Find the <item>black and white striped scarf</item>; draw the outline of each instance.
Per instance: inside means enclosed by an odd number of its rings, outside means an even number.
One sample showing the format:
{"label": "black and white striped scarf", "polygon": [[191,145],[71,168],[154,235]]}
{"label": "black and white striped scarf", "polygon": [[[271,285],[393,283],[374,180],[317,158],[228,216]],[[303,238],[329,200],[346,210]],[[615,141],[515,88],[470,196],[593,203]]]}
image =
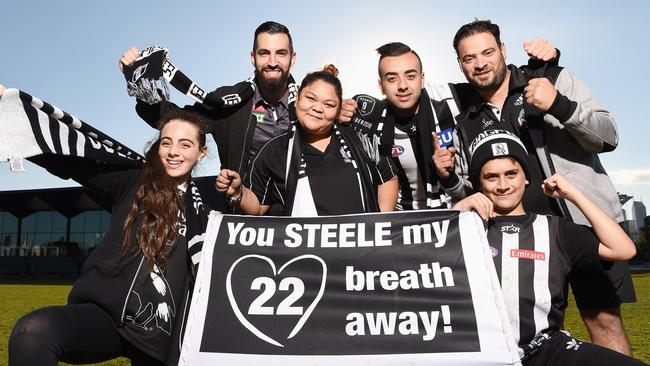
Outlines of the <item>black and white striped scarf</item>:
{"label": "black and white striped scarf", "polygon": [[[191,262],[196,266],[199,262],[207,226],[208,216],[198,188],[191,180],[183,197],[184,206],[185,210],[184,215],[184,224],[186,227],[186,233],[184,233],[183,238],[186,242],[189,257],[191,258]],[[179,242],[178,245],[185,244]]]}
{"label": "black and white striped scarf", "polygon": [[11,171],[24,171],[23,160],[38,156],[58,156],[54,159],[46,159],[49,164],[55,164],[54,160],[61,164],[68,164],[79,158],[101,162],[115,166],[123,166],[127,168],[140,167],[144,160],[142,156],[95,128],[70,114],[50,104],[17,89],[7,89],[3,94],[0,101],[0,161],[10,161]]}
{"label": "black and white striped scarf", "polygon": [[[416,158],[421,157],[418,161],[418,167],[426,187],[426,202],[427,208],[447,208],[451,207],[450,199],[444,192],[440,184],[431,158],[433,154],[432,133],[436,132],[439,136],[446,131],[452,131],[455,126],[455,121],[449,107],[454,102],[435,102],[429,96],[426,90],[422,88],[422,93],[419,102],[417,125],[418,132],[413,142],[413,146],[418,146],[422,149]],[[368,95],[358,95],[353,98],[359,106],[353,118],[352,123],[367,154],[377,160],[381,153],[391,157],[394,141],[395,115],[391,112],[388,100],[380,100]],[[400,185],[408,183],[405,174],[400,174]]]}
{"label": "black and white striped scarf", "polygon": [[[176,89],[198,102],[210,107],[229,106],[238,104],[253,97],[255,89],[254,77],[250,78],[235,92],[219,97],[212,93],[208,93],[191,80],[173,64],[168,59],[168,49],[153,45],[142,50],[138,59],[130,66],[124,68],[124,75],[127,82],[127,90],[130,95],[150,104],[158,103],[163,100],[169,100],[169,91],[166,82],[170,83]],[[162,95],[157,91],[162,90]]]}
{"label": "black and white striped scarf", "polygon": [[[225,88],[223,93],[207,92],[188,77],[168,59],[168,50],[155,44],[141,51],[138,59],[131,65],[124,68],[124,74],[127,84],[127,90],[130,95],[150,104],[155,104],[170,99],[167,82],[180,92],[186,95],[209,109],[220,109],[226,107],[232,107],[249,101],[255,94],[256,83],[254,75],[243,81],[232,86]],[[298,86],[290,74],[288,82],[288,100],[290,104],[289,110],[292,120],[296,118],[293,106],[297,97]]]}

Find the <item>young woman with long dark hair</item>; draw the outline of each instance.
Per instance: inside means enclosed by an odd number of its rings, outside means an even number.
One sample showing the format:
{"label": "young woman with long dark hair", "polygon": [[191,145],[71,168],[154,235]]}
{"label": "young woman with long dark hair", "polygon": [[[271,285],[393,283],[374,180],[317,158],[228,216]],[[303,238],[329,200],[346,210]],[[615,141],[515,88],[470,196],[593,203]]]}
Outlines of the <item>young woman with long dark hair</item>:
{"label": "young woman with long dark hair", "polygon": [[94,363],[121,356],[130,357],[134,365],[177,364],[184,321],[192,284],[192,247],[199,240],[207,225],[207,215],[196,186],[190,181],[192,169],[206,154],[205,129],[199,118],[191,113],[180,110],[163,117],[159,123],[160,135],[146,153],[146,162],[141,169],[120,170],[108,168],[100,163],[75,170],[71,175],[76,181],[100,194],[112,203],[112,215],[109,229],[99,245],[86,260],[80,278],[73,286],[66,305],[42,308],[25,315],[16,324],[9,341],[9,365],[56,365],[58,361],[73,363]]}

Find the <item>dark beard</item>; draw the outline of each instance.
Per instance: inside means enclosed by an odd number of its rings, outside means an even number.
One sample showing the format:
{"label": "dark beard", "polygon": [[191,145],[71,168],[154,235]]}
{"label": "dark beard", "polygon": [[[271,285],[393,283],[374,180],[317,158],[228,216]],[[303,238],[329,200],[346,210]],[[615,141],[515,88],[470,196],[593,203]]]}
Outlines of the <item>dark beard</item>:
{"label": "dark beard", "polygon": [[506,72],[506,67],[505,62],[500,65],[499,70],[495,70],[495,78],[490,84],[486,84],[482,85],[475,82],[476,81],[469,80],[474,87],[480,91],[491,92],[497,90],[505,80]]}
{"label": "dark beard", "polygon": [[257,83],[262,90],[270,94],[275,94],[280,92],[284,90],[287,86],[289,73],[282,71],[281,77],[277,79],[267,79],[263,77],[263,73],[259,71],[255,71]]}

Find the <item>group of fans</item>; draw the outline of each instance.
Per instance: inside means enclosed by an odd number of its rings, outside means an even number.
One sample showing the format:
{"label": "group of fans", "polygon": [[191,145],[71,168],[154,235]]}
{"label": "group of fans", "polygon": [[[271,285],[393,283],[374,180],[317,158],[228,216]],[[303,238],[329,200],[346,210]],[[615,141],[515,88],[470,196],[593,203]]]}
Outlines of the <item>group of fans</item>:
{"label": "group of fans", "polygon": [[[447,208],[476,211],[486,222],[488,236],[514,336],[524,365],[567,364],[644,364],[634,359],[620,317],[620,303],[636,301],[627,261],[635,255],[635,247],[621,227],[622,216],[617,194],[597,155],[614,149],[618,142],[617,124],[578,77],[558,65],[560,54],[548,41],[536,39],[523,45],[531,60],[524,66],[506,65],[506,46],[501,42],[499,27],[489,21],[477,20],[460,27],[452,43],[467,82],[426,88],[421,58],[409,46],[395,41],[379,47],[379,82],[385,100],[362,94],[345,101],[335,66],[307,74],[296,93],[290,71],[296,60],[291,35],[286,26],[269,20],[256,28],[250,60],[255,69],[251,92],[234,104],[216,106],[199,103],[181,108],[166,100],[150,104],[139,99],[135,111],[148,123],[160,130],[160,136],[149,150],[144,168],[125,171],[80,170],[73,179],[102,193],[113,202],[111,226],[100,246],[88,259],[66,305],[36,310],[17,321],[9,342],[9,365],[54,365],[59,361],[74,363],[97,362],[122,355],[131,358],[134,365],[177,364],[182,327],[197,262],[195,235],[205,230],[205,210],[199,210],[200,194],[191,181],[191,169],[206,155],[205,136],[210,132],[217,143],[222,169],[215,182],[231,212],[255,215],[319,216],[382,211]],[[561,328],[569,282],[593,344],[576,340]],[[141,55],[132,47],[120,58],[120,69],[130,69]],[[229,95],[234,86],[213,90],[215,96]]]}

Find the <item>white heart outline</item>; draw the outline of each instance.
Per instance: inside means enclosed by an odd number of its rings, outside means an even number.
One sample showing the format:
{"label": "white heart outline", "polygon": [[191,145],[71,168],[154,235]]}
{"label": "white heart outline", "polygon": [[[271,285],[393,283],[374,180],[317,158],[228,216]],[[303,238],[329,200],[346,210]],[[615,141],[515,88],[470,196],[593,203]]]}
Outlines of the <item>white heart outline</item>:
{"label": "white heart outline", "polygon": [[254,254],[250,254],[240,258],[232,264],[228,272],[226,280],[226,289],[229,302],[238,320],[250,331],[259,338],[276,346],[285,347],[267,335],[262,332],[249,321],[248,321],[239,308],[232,292],[231,277],[234,268],[242,261],[249,258],[257,258],[266,261],[272,268],[274,276],[278,275],[289,265],[299,260],[310,258],[318,261],[322,267],[322,278],[319,292],[310,305],[300,318],[287,338],[291,339],[298,333],[322,297],[324,291],[327,274],[327,267],[325,262],[319,257],[311,254],[307,254],[296,257],[287,262],[276,272],[275,264],[271,259],[265,256]]}

